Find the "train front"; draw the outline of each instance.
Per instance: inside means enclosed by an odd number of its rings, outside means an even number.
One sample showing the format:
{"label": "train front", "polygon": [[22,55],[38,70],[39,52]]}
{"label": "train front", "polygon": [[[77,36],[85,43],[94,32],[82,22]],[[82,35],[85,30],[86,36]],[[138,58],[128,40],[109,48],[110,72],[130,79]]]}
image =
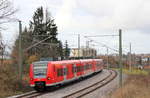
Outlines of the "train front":
{"label": "train front", "polygon": [[37,61],[39,62],[35,62],[30,65],[30,73],[29,71],[30,79],[30,86],[35,88],[35,90],[40,91],[44,91],[45,90],[45,86],[47,78],[47,71],[48,65],[48,61]]}

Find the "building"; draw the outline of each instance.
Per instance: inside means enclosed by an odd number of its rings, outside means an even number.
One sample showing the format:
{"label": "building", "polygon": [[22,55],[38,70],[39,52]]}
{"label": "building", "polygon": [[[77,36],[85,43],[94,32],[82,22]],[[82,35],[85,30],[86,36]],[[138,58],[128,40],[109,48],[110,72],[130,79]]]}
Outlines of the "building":
{"label": "building", "polygon": [[97,51],[93,48],[85,48],[83,47],[79,49],[77,48],[72,48],[71,50],[70,57],[93,57],[97,56]]}

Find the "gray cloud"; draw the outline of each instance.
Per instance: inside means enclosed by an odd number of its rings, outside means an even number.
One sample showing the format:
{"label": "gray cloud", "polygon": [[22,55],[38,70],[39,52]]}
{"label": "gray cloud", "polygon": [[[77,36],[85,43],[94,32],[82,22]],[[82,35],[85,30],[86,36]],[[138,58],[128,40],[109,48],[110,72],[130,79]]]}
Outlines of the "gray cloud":
{"label": "gray cloud", "polygon": [[[150,5],[150,1],[148,0],[12,0],[14,1],[14,5],[20,8],[20,10],[17,14],[16,16],[23,21],[23,24],[28,24],[29,20],[31,20],[32,15],[36,8],[42,5],[43,6],[49,8],[52,13],[52,14],[56,19],[56,23],[58,26],[59,32],[63,34],[63,37],[60,33],[59,38],[63,40],[68,38],[70,44],[78,44],[74,41],[76,40],[75,38],[72,42],[71,38],[65,35],[73,33],[80,33],[83,35],[89,35],[94,34],[92,35],[105,34],[118,34],[118,29],[121,28],[123,29],[124,46],[128,46],[128,45],[131,41],[135,47],[141,47],[139,48],[134,48],[134,51],[139,53],[143,51],[148,52],[150,52],[150,48],[148,45],[147,46],[149,37],[148,36],[150,29],[149,30],[150,24]],[[98,38],[97,41],[103,42],[108,44],[111,47],[118,48],[116,44],[118,40],[117,39],[110,39],[112,40],[106,38],[102,39]],[[85,40],[83,37],[82,45],[86,44],[85,43]],[[17,29],[17,26],[13,28]]]}

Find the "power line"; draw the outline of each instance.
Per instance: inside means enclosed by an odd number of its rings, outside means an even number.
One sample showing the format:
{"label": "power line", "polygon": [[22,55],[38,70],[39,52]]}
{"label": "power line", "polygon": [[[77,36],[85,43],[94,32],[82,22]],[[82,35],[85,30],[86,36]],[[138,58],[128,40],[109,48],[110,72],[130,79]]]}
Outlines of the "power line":
{"label": "power line", "polygon": [[50,36],[36,43],[35,44],[30,46],[23,51],[27,51],[37,45],[41,43],[50,38],[52,37]]}
{"label": "power line", "polygon": [[[93,40],[91,41],[101,45],[103,47],[105,47],[118,53],[119,51],[119,50],[112,48],[105,44],[100,42],[98,42],[88,37],[91,37],[91,36],[83,36],[86,38],[90,40]],[[105,36],[110,36],[108,35],[101,35],[102,37]],[[123,52],[128,53],[126,50],[123,50]],[[112,36],[118,36],[116,35],[109,35]],[[92,38],[93,37],[94,37],[93,35]]]}
{"label": "power line", "polygon": [[116,36],[120,36],[118,35],[95,35],[93,36],[83,36],[86,37],[102,37],[113,36],[111,37]]}
{"label": "power line", "polygon": [[118,50],[110,47],[105,44],[98,42],[87,37],[87,39],[92,40],[92,42],[94,42],[101,45],[103,47],[105,47],[116,52],[118,52]]}

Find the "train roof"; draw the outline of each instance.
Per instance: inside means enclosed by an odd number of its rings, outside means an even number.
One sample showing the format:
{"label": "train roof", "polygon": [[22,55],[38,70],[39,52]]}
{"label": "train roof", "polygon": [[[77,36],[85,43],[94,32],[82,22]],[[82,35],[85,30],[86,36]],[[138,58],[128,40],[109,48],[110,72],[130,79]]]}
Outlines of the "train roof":
{"label": "train roof", "polygon": [[49,63],[56,64],[56,63],[58,64],[61,63],[59,64],[64,63],[74,63],[83,62],[94,61],[92,60],[97,61],[102,61],[102,59],[81,59],[79,60],[69,60],[55,61],[38,61],[31,63],[34,64],[45,64]]}
{"label": "train roof", "polygon": [[40,64],[41,62],[41,64],[45,63],[45,64],[49,62],[50,61],[38,61],[31,63],[34,64]]}
{"label": "train roof", "polygon": [[55,64],[58,63],[56,64],[63,63],[77,63],[81,61],[79,60],[63,60],[62,61],[58,61],[50,62],[50,63]]}

